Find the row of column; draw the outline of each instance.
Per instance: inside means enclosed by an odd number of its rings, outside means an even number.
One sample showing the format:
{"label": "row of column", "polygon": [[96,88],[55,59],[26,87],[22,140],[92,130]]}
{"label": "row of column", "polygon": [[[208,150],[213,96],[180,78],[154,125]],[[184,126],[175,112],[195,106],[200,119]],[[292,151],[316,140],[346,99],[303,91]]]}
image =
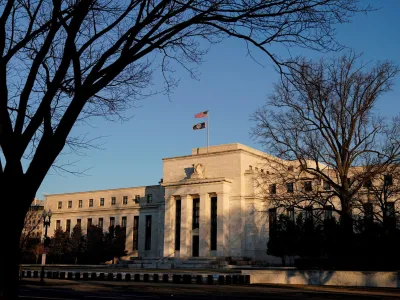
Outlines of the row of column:
{"label": "row of column", "polygon": [[[229,256],[229,196],[222,193],[206,193],[198,195],[175,195],[166,199],[165,221],[164,244],[164,256],[191,257],[193,253],[193,235],[199,235],[199,257]],[[211,250],[211,197],[217,197],[217,245],[216,250]],[[176,225],[176,200],[180,199],[181,203],[180,249],[175,251]],[[200,198],[199,221],[199,229],[192,229],[193,219],[193,199]]]}

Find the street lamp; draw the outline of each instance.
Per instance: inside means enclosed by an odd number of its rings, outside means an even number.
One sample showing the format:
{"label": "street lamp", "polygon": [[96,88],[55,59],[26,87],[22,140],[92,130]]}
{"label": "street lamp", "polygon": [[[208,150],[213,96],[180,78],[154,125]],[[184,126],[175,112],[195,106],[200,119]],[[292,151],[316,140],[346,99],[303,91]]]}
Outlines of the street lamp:
{"label": "street lamp", "polygon": [[44,266],[46,263],[46,255],[48,251],[48,243],[47,230],[51,223],[51,220],[52,212],[50,208],[47,212],[44,208],[44,210],[42,214],[43,221],[43,225],[45,229],[44,238],[43,240],[44,250],[42,254],[42,265],[40,281],[41,284],[44,284]]}

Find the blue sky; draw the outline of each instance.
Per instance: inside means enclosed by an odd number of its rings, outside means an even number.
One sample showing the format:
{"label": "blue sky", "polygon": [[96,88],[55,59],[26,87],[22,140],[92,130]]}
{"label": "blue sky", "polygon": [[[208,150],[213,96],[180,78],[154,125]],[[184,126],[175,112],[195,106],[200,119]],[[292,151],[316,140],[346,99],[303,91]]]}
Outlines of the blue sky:
{"label": "blue sky", "polygon": [[[157,184],[162,176],[162,158],[190,154],[192,148],[206,146],[206,130],[193,131],[192,126],[201,119],[194,119],[193,114],[209,109],[210,113],[210,145],[239,142],[259,149],[249,134],[252,124],[249,118],[250,114],[264,103],[278,77],[270,60],[263,56],[256,54],[263,67],[246,56],[246,46],[240,41],[230,39],[212,48],[204,58],[204,62],[199,69],[200,73],[199,80],[193,80],[184,72],[177,72],[180,81],[171,98],[162,95],[158,95],[136,103],[137,107],[128,113],[135,116],[126,123],[112,122],[101,119],[93,119],[90,126],[79,126],[74,131],[80,133],[89,133],[91,137],[104,136],[100,141],[102,148],[88,151],[85,156],[62,155],[60,160],[65,163],[77,161],[73,170],[87,170],[84,176],[77,176],[65,173],[59,174],[53,171],[48,174],[37,193],[37,198],[44,199],[43,193],[60,193]],[[400,65],[400,19],[398,13],[400,9],[400,0],[382,0],[373,3],[383,6],[380,10],[353,18],[352,23],[338,26],[337,31],[338,41],[358,52],[363,52],[365,60],[391,60]],[[393,91],[381,98],[378,108],[381,115],[392,116],[400,112],[400,78],[397,78]],[[303,54],[312,58],[319,54],[294,48],[295,54]],[[283,57],[287,51],[281,47],[275,47]]]}

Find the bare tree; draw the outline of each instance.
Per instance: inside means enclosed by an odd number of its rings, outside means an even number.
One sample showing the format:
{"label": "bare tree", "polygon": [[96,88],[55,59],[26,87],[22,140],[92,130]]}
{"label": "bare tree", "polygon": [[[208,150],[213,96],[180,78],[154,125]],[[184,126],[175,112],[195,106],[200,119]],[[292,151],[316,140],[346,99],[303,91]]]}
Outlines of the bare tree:
{"label": "bare tree", "polygon": [[[76,122],[95,116],[110,118],[122,118],[124,110],[133,105],[133,100],[153,94],[147,90],[153,73],[158,72],[164,76],[166,93],[177,84],[172,72],[174,66],[184,67],[194,77],[196,66],[207,51],[204,41],[210,45],[229,37],[235,37],[263,52],[279,66],[285,62],[268,49],[271,44],[278,43],[288,46],[299,46],[324,51],[339,49],[334,36],[334,24],[348,21],[355,12],[370,10],[358,6],[360,0],[306,0],[302,1],[284,0],[187,0],[183,1],[165,0],[5,0],[0,2],[0,133],[0,180],[4,210],[16,212],[13,230],[5,231],[5,238],[11,245],[0,248],[0,295],[11,298],[17,291],[17,258],[19,237],[30,202],[47,173],[62,150],[69,147],[89,145],[83,140],[69,135]],[[28,160],[27,169],[21,163],[24,158]],[[0,220],[2,228],[6,228],[4,220]],[[18,200],[8,201],[14,198],[17,190]]]}
{"label": "bare tree", "polygon": [[354,207],[359,210],[363,219],[372,222],[378,222],[386,228],[396,225],[396,220],[400,218],[399,202],[400,188],[400,165],[397,163],[393,163],[386,168],[382,173],[375,176],[366,182],[355,197],[355,202]]}
{"label": "bare tree", "polygon": [[275,86],[274,93],[270,96],[268,104],[256,111],[251,118],[257,123],[251,131],[267,151],[283,159],[291,161],[296,165],[299,176],[306,176],[311,180],[323,181],[331,190],[327,193],[317,186],[314,194],[311,189],[305,198],[303,192],[299,198],[323,204],[330,202],[334,204],[333,198],[338,199],[339,205],[335,208],[340,215],[342,225],[349,233],[352,229],[351,220],[352,202],[362,186],[371,179],[385,172],[388,167],[400,158],[400,123],[397,117],[391,121],[376,115],[374,110],[381,95],[391,90],[393,79],[400,71],[392,62],[379,62],[370,67],[371,63],[362,63],[359,55],[351,53],[337,59],[314,61],[299,58],[289,65],[280,83]]}
{"label": "bare tree", "polygon": [[266,156],[261,166],[265,172],[259,172],[255,174],[254,179],[256,189],[257,197],[261,198],[269,208],[276,208],[281,213],[286,213],[291,215],[294,221],[295,211],[303,211],[312,208],[314,218],[323,220],[324,216],[324,212],[327,206],[333,211],[340,212],[340,207],[338,207],[334,201],[335,197],[331,190],[330,186],[323,182],[320,177],[311,174],[303,170],[300,164],[296,161],[288,161],[275,158],[277,157]]}

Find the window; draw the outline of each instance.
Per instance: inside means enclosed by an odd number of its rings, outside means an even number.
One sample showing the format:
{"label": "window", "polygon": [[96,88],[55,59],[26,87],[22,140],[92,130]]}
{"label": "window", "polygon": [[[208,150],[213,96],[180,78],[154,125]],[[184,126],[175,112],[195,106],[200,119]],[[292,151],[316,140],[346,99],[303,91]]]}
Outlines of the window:
{"label": "window", "polygon": [[277,192],[276,184],[270,184],[269,189],[270,194],[276,194]]}
{"label": "window", "polygon": [[323,189],[326,190],[330,190],[331,188],[331,187],[328,181],[324,180],[323,183]]}
{"label": "window", "polygon": [[269,229],[270,231],[274,229],[276,222],[276,208],[270,208],[268,212],[269,218]]}
{"label": "window", "polygon": [[93,207],[93,199],[89,199],[89,207]]}
{"label": "window", "polygon": [[200,200],[199,198],[195,198],[194,200],[193,198],[193,202],[192,219],[192,229],[198,229],[199,227],[199,220],[200,204]]}
{"label": "window", "polygon": [[77,226],[80,227],[81,227],[81,219],[77,219]]}
{"label": "window", "polygon": [[111,202],[112,205],[116,205],[116,197],[112,197]]}
{"label": "window", "polygon": [[389,186],[393,184],[393,178],[391,174],[388,174],[384,175],[384,184],[385,186]]}
{"label": "window", "polygon": [[364,215],[366,219],[371,219],[373,216],[373,207],[372,203],[365,203],[364,206]]}
{"label": "window", "polygon": [[87,229],[89,229],[92,225],[92,218],[88,218],[87,221]]}
{"label": "window", "polygon": [[71,209],[72,207],[72,202],[70,199],[68,202],[68,208]]}
{"label": "window", "polygon": [[331,205],[328,205],[324,206],[324,218],[325,220],[329,220],[332,219],[332,207]]}
{"label": "window", "polygon": [[211,229],[210,236],[210,250],[217,250],[217,197],[211,197],[211,225],[210,223],[211,226],[210,231]]}
{"label": "window", "polygon": [[386,205],[386,216],[389,217],[395,217],[395,211],[394,202],[387,202]]}
{"label": "window", "polygon": [[71,221],[72,220],[68,219],[66,221],[66,232],[68,232],[68,234],[71,230]]}
{"label": "window", "polygon": [[103,229],[103,218],[99,218],[98,223],[98,227],[102,229]]}
{"label": "window", "polygon": [[145,250],[151,250],[151,236],[152,220],[152,216],[150,215],[146,215],[146,222],[145,239]]}
{"label": "window", "polygon": [[62,201],[59,201],[58,204],[58,209],[62,209]]}
{"label": "window", "polygon": [[180,246],[181,228],[181,200],[177,198],[175,207],[176,209],[175,228],[175,250],[180,250]]}
{"label": "window", "polygon": [[294,207],[290,206],[292,207],[288,207],[287,210],[287,214],[288,218],[292,221],[295,221]]}
{"label": "window", "polygon": [[100,198],[100,206],[104,206],[104,198]]}
{"label": "window", "polygon": [[127,205],[128,203],[128,196],[123,196],[123,205]]}
{"label": "window", "polygon": [[110,227],[113,226],[114,228],[115,224],[115,218],[114,217],[110,217]]}
{"label": "window", "polygon": [[372,181],[373,180],[369,179],[368,180],[364,182],[364,187],[367,188],[371,188],[372,186]]}
{"label": "window", "polygon": [[152,195],[153,194],[148,194],[147,197],[147,203],[152,203],[153,198]]}
{"label": "window", "polygon": [[307,206],[305,209],[305,216],[307,220],[313,220],[313,207],[311,206]]}
{"label": "window", "polygon": [[135,198],[135,202],[136,204],[140,203],[140,195],[136,195]]}
{"label": "window", "polygon": [[311,192],[312,190],[312,181],[305,181],[304,184],[304,188],[305,192]]}
{"label": "window", "polygon": [[138,241],[139,223],[139,216],[134,216],[133,233],[133,250],[138,250]]}
{"label": "window", "polygon": [[122,228],[126,228],[127,226],[127,217],[125,216],[123,216],[121,220],[121,226]]}
{"label": "window", "polygon": [[288,183],[287,182],[286,187],[288,193],[293,193],[294,191],[294,184],[292,183]]}
{"label": "window", "polygon": [[61,222],[62,221],[58,220],[56,222],[56,228],[57,230],[61,229]]}
{"label": "window", "polygon": [[78,207],[81,208],[82,208],[83,204],[83,202],[84,201],[80,200],[79,201]]}

